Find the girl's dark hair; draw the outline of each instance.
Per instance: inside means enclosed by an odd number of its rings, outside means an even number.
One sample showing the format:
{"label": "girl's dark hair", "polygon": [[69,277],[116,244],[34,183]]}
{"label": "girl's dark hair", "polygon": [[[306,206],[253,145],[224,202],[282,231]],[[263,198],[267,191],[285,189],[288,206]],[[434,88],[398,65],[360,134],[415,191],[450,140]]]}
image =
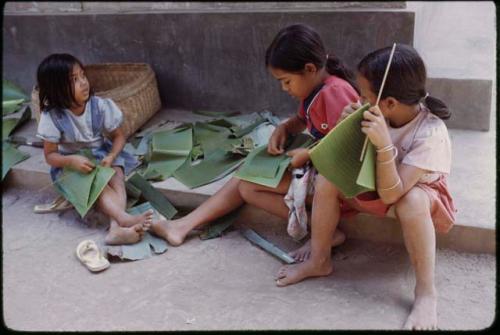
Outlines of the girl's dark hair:
{"label": "girl's dark hair", "polygon": [[[412,105],[423,102],[432,113],[443,119],[447,119],[451,116],[451,112],[443,101],[434,97],[426,96],[427,92],[425,87],[426,81],[426,70],[424,62],[415,49],[410,46],[402,44],[397,44],[395,50],[383,90],[381,98],[392,97],[396,99],[400,102],[407,105]],[[377,95],[379,91],[392,47],[386,47],[372,52],[363,58],[358,65],[357,69],[361,75],[367,79],[373,92]]]}
{"label": "girl's dark hair", "polygon": [[83,63],[75,57],[69,54],[51,54],[42,61],[38,67],[37,74],[37,84],[39,92],[39,105],[41,111],[57,108],[61,109],[68,108],[75,102],[74,97],[74,86],[71,80],[71,75],[74,65],[77,64],[84,70]]}
{"label": "girl's dark hair", "polygon": [[349,82],[353,88],[357,89],[352,72],[340,61],[340,59],[331,53],[327,56],[323,43],[318,33],[312,28],[303,24],[296,24],[285,27],[280,31],[266,50],[265,61],[265,66],[275,68],[292,73],[302,73],[306,64],[311,63],[320,69],[326,66],[326,69],[329,74],[339,77]]}

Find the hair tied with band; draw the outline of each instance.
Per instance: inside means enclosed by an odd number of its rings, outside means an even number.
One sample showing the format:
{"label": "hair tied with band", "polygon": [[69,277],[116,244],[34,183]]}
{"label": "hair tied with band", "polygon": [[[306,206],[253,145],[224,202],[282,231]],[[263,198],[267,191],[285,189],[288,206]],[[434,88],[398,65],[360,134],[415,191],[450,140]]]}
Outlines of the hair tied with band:
{"label": "hair tied with band", "polygon": [[427,98],[429,96],[429,92],[426,92],[425,96],[423,97],[422,97],[421,101],[424,102]]}

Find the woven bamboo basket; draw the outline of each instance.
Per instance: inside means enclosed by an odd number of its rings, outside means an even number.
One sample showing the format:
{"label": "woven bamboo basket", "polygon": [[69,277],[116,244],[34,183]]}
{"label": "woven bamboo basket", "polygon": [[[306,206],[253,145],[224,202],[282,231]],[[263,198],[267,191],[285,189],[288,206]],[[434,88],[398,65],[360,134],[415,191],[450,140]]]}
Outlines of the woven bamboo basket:
{"label": "woven bamboo basket", "polygon": [[[155,75],[152,69],[148,64],[142,63],[102,63],[100,64],[92,64],[85,66],[85,71],[90,84],[94,91],[96,96],[112,99],[122,111],[124,116],[124,120],[122,128],[127,138],[131,135],[144,124],[161,108],[161,104]],[[32,89],[31,100],[32,108],[38,123],[40,116],[40,111],[37,86]]]}

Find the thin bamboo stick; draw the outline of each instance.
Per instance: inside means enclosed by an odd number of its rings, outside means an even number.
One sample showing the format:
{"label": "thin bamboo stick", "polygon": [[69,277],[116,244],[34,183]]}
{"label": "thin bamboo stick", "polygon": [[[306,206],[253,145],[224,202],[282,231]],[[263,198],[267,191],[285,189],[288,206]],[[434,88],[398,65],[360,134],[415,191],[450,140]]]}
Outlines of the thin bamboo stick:
{"label": "thin bamboo stick", "polygon": [[[387,66],[386,67],[382,82],[379,90],[378,95],[375,106],[378,106],[384,86],[392,60],[396,45],[396,43],[394,43],[391,51]],[[362,161],[367,147],[368,141],[368,137],[366,136],[359,160]]]}

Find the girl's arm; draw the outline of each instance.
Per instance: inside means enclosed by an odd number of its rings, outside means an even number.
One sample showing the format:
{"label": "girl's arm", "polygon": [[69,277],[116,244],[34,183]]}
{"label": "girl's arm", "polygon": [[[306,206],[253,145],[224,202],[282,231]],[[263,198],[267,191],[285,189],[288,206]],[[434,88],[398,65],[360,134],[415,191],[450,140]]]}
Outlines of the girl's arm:
{"label": "girl's arm", "polygon": [[83,156],[79,155],[63,155],[58,152],[58,147],[57,143],[47,142],[49,141],[44,141],[44,154],[46,161],[50,166],[62,168],[66,167],[70,167],[79,171],[83,173],[88,173],[94,169],[94,164],[87,158]]}
{"label": "girl's arm", "polygon": [[427,171],[416,167],[404,164],[400,165],[399,169],[396,168],[395,160],[392,158],[394,154],[393,150],[390,152],[377,153],[376,174],[376,179],[377,191],[381,199],[384,203],[389,205],[395,203],[415,185],[423,174],[425,174]]}
{"label": "girl's arm", "polygon": [[289,135],[297,134],[301,132],[306,128],[306,124],[301,118],[295,115],[285,122],[279,125],[274,131],[270,138],[268,145],[268,153],[275,155],[284,153],[284,147],[287,139]]}
{"label": "girl's arm", "polygon": [[125,136],[121,127],[118,127],[109,134],[113,144],[112,143],[112,148],[109,154],[101,161],[101,165],[104,166],[109,167],[111,166],[113,162],[125,146],[126,140]]}
{"label": "girl's arm", "polygon": [[363,133],[367,135],[377,151],[376,158],[376,179],[377,191],[382,201],[386,204],[392,204],[397,201],[416,184],[419,179],[426,171],[416,167],[403,164],[397,170],[395,160],[397,155],[388,131],[385,119],[378,106],[372,107],[363,114],[364,119],[361,124]]}

